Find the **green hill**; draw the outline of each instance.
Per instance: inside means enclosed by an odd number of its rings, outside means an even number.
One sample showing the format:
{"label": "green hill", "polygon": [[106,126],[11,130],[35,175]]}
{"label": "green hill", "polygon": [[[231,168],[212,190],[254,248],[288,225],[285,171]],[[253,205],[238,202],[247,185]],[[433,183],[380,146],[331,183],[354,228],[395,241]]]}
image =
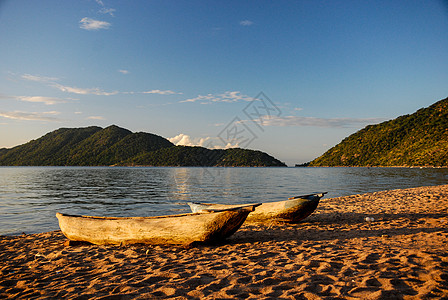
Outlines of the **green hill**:
{"label": "green hill", "polygon": [[71,149],[93,134],[101,130],[101,127],[86,127],[88,128],[70,129],[65,127],[49,133],[42,137],[36,140],[33,140],[23,145],[18,146],[11,149],[7,149],[0,157],[0,165],[65,165],[70,156]]}
{"label": "green hill", "polygon": [[283,164],[283,163],[271,156],[263,152],[238,148],[233,148],[231,149],[227,149],[224,153],[219,159],[216,164],[218,166],[246,166],[250,167],[263,166],[278,166]]}
{"label": "green hill", "polygon": [[212,150],[201,147],[175,146],[176,147],[165,148],[152,152],[143,154],[132,158],[127,161],[128,164],[133,165],[169,166],[209,166],[232,167],[258,167],[281,166],[285,166],[285,164],[264,152],[237,148],[222,150],[216,149]]}
{"label": "green hill", "polygon": [[435,166],[448,166],[448,97],[426,108],[423,108],[412,114],[399,117],[393,120],[374,125],[370,125],[351,135],[316,159],[309,163],[309,166]]}
{"label": "green hill", "polygon": [[145,132],[133,133],[129,130],[113,125],[106,128],[97,127],[75,128],[62,128],[49,133],[38,139],[10,149],[0,148],[0,165],[7,166],[98,166],[121,165],[166,166],[285,166],[285,164],[263,152],[243,149],[213,150],[200,147],[193,147],[175,146],[165,138]]}

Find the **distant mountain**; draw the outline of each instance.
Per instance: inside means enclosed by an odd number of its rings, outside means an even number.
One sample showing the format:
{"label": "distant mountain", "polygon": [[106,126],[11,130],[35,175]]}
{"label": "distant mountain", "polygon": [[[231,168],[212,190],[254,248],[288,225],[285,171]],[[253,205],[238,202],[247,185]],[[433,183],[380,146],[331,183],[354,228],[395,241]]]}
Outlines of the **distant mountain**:
{"label": "distant mountain", "polygon": [[285,166],[285,164],[263,152],[243,149],[212,150],[200,147],[192,147],[176,146],[166,139],[157,135],[142,132],[134,133],[126,129],[113,125],[104,129],[100,127],[72,128],[62,128],[47,134],[38,139],[10,149],[0,148],[0,165],[7,166],[108,166],[112,165],[141,166]]}
{"label": "distant mountain", "polygon": [[393,120],[374,125],[370,125],[348,137],[318,158],[309,163],[309,166],[436,166],[448,166],[448,97],[426,108],[423,108],[412,114],[399,117]]}

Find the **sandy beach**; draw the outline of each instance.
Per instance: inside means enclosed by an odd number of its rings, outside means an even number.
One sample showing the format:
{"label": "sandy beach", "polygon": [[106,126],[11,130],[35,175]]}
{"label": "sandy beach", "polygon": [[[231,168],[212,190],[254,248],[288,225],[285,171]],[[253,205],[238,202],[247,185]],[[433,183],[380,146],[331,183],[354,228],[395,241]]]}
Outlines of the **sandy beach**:
{"label": "sandy beach", "polygon": [[[67,246],[66,239],[60,231],[20,236],[0,236],[0,298],[29,299],[222,299],[240,298],[259,299],[448,299],[448,185],[387,191],[336,198],[322,199],[315,213],[299,224],[269,224],[243,227],[223,244],[190,248],[141,245],[117,246],[77,245]],[[366,217],[375,219],[368,223]]]}

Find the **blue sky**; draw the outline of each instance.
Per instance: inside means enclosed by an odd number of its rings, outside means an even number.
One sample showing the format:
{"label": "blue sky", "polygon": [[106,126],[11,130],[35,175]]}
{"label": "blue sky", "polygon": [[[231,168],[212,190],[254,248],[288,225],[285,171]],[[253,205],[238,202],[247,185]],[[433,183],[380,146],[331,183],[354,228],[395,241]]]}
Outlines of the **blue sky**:
{"label": "blue sky", "polygon": [[314,159],[349,135],[369,124],[374,124],[416,111],[448,96],[448,2],[439,0],[408,1],[184,1],[40,0],[0,0],[0,146],[9,148],[29,141],[61,127],[107,126],[114,124],[131,130],[155,133],[180,144],[221,148],[237,146],[265,151],[290,165]]}

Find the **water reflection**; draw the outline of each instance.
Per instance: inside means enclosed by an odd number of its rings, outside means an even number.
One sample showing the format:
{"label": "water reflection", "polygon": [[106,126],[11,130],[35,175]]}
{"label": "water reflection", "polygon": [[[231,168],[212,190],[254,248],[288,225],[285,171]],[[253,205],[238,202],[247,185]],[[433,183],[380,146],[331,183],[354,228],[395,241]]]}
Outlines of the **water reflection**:
{"label": "water reflection", "polygon": [[150,216],[189,212],[186,202],[191,201],[201,202],[244,203],[274,201],[283,200],[291,196],[328,190],[328,198],[391,189],[443,184],[448,183],[448,169],[357,168],[106,168],[58,167],[0,167],[0,234],[14,234],[40,232],[59,229],[55,215],[57,211],[74,214],[113,216]]}
{"label": "water reflection", "polygon": [[197,176],[191,176],[192,172],[189,172],[187,168],[174,168],[173,171],[173,180],[172,180],[174,196],[176,200],[183,201],[187,202],[189,200],[189,196],[192,192],[190,188],[192,186],[196,186],[199,184]]}

